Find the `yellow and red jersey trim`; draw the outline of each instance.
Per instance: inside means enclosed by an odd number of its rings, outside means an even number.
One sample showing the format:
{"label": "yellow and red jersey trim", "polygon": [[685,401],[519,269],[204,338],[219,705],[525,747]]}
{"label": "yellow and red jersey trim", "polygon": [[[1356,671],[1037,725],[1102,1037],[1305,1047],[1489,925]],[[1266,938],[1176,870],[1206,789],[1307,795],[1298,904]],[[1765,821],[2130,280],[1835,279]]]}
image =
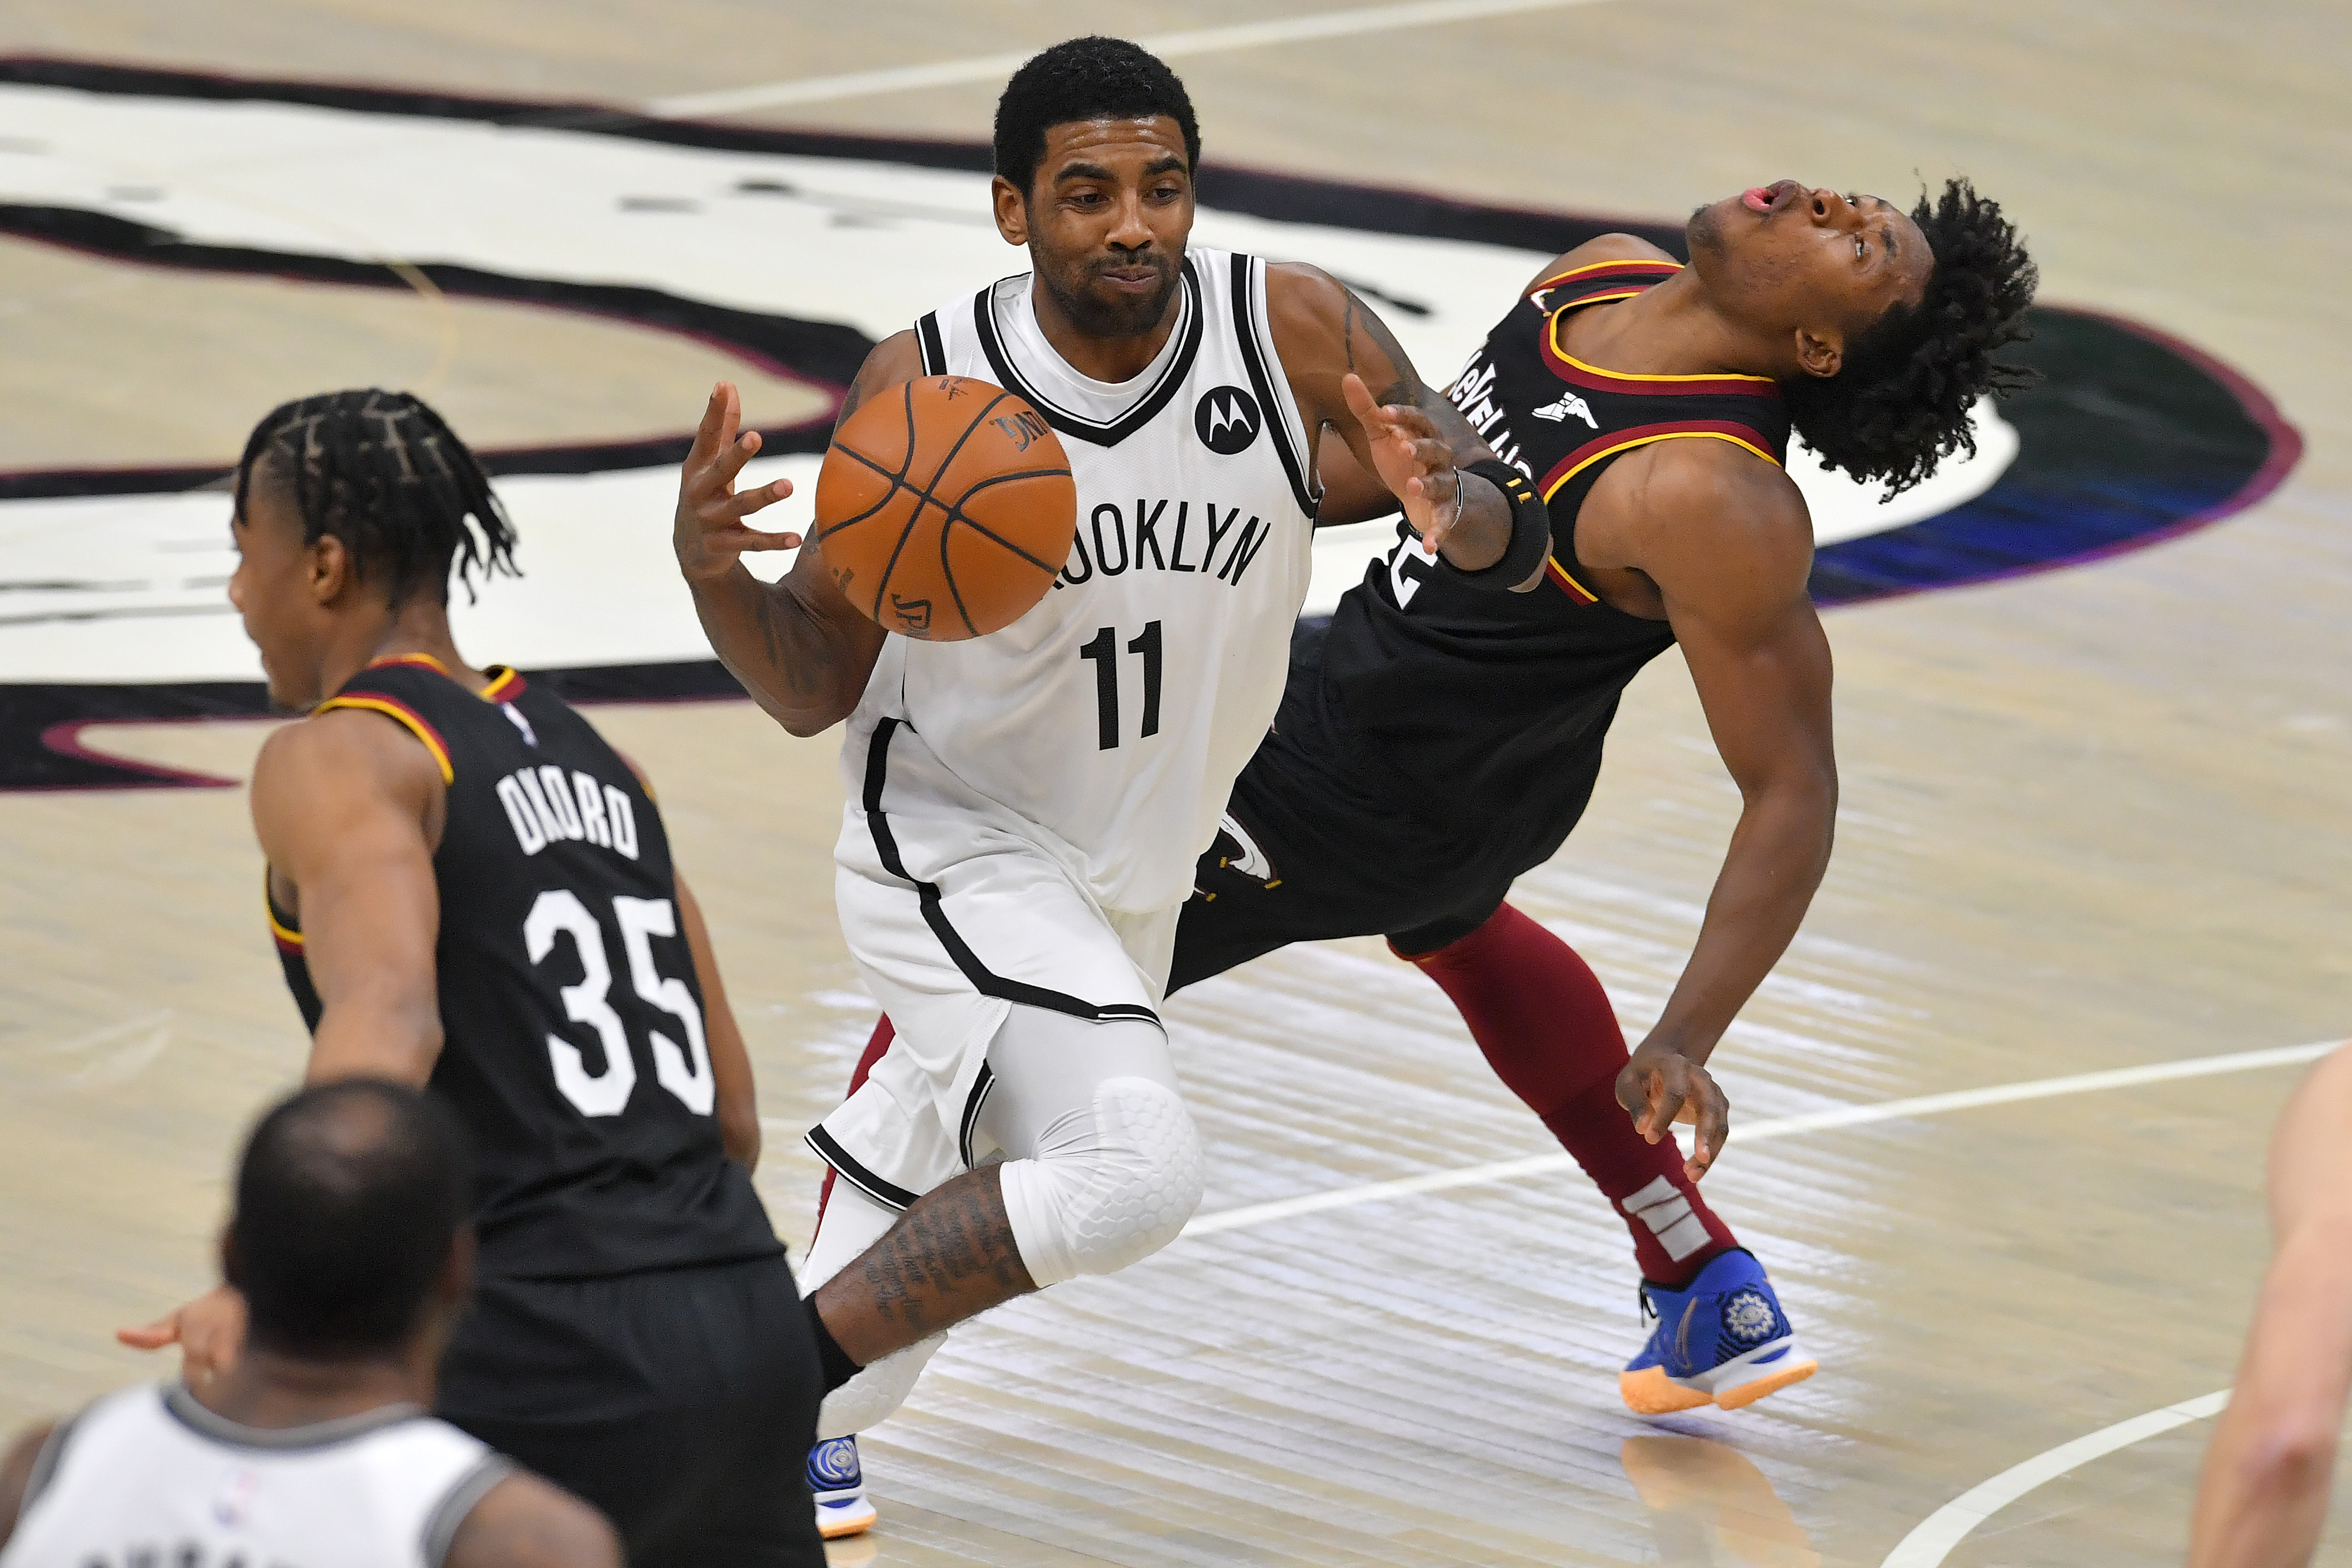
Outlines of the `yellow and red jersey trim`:
{"label": "yellow and red jersey trim", "polygon": [[276,944],[282,952],[301,956],[304,952],[304,938],[299,931],[282,921],[268,887],[268,870],[265,866],[264,883],[264,900],[265,916]]}
{"label": "yellow and red jersey trim", "polygon": [[[475,694],[485,700],[498,703],[510,700],[528,685],[523,677],[508,666],[486,666],[493,679]],[[375,658],[366,668],[371,669],[403,665],[423,668],[454,679],[446,667],[432,656],[421,652]]]}
{"label": "yellow and red jersey trim", "polygon": [[[1745,426],[1723,421],[1691,421],[1638,426],[1601,436],[1571,452],[1542,477],[1541,492],[1548,502],[1580,472],[1612,456],[1655,442],[1682,438],[1707,438],[1727,441],[1780,467],[1778,459],[1761,443],[1760,434]],[[1581,604],[1599,604],[1599,597],[1567,571],[1555,556],[1547,560],[1547,577]]]}
{"label": "yellow and red jersey trim", "polygon": [[[1566,288],[1579,279],[1584,280],[1580,289],[1595,289],[1635,279],[1645,279],[1643,288],[1683,269],[1683,264],[1665,260],[1622,259],[1587,264],[1547,277],[1525,291],[1525,298]],[[1638,287],[1629,292],[1640,292]]]}
{"label": "yellow and red jersey trim", "polygon": [[1591,390],[1653,395],[1738,395],[1769,398],[1778,396],[1777,384],[1769,377],[1726,374],[1694,375],[1647,375],[1612,371],[1589,364],[1567,353],[1559,342],[1565,314],[1591,300],[1565,304],[1549,316],[1538,344],[1543,363],[1560,379]]}
{"label": "yellow and red jersey trim", "polygon": [[1546,574],[1554,584],[1580,603],[1589,605],[1601,603],[1599,596],[1587,588],[1561,565],[1556,556],[1547,557]]}
{"label": "yellow and red jersey trim", "polygon": [[320,703],[313,715],[338,709],[361,709],[383,713],[407,728],[426,748],[436,761],[446,784],[454,784],[454,773],[448,747],[436,728],[405,703],[377,692],[343,693]]}
{"label": "yellow and red jersey trim", "polygon": [[366,667],[370,669],[404,665],[424,668],[446,677],[449,673],[446,666],[431,655],[419,652],[382,658],[371,661]]}
{"label": "yellow and red jersey trim", "polygon": [[1575,449],[1544,475],[1539,486],[1547,501],[1580,471],[1603,459],[1630,449],[1659,441],[1681,438],[1708,438],[1727,441],[1778,467],[1780,462],[1762,442],[1762,435],[1748,426],[1727,421],[1685,421],[1642,426],[1605,434]]}

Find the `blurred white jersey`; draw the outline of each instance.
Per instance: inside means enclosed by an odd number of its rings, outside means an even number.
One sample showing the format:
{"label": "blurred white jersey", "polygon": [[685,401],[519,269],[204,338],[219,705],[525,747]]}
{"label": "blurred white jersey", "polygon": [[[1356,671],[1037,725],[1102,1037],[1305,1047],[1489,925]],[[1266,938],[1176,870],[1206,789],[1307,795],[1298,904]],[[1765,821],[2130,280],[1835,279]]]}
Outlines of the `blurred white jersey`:
{"label": "blurred white jersey", "polygon": [[202,1406],[181,1384],[146,1384],[102,1398],[58,1430],[38,1457],[15,1536],[0,1557],[0,1568],[89,1568],[92,1563],[268,1567],[331,1564],[350,1568],[438,1568],[466,1515],[512,1468],[478,1440],[406,1404],[297,1429],[244,1427]]}
{"label": "blurred white jersey", "polygon": [[917,327],[926,373],[971,376],[1025,398],[1055,430],[1070,459],[1077,500],[1077,538],[1067,564],[1041,604],[1007,629],[955,644],[889,637],[851,727],[845,752],[853,802],[866,781],[870,738],[882,719],[904,721],[893,745],[924,751],[999,825],[1009,812],[1107,912],[1172,909],[1191,895],[1195,859],[1212,840],[1234,779],[1266,733],[1287,677],[1290,631],[1309,581],[1314,503],[1308,442],[1266,324],[1265,263],[1258,258],[1193,248],[1183,264],[1178,318],[1163,352],[1135,379],[1115,386],[1080,375],[1050,346],[1035,316],[1028,275],[1011,278],[922,318]]}

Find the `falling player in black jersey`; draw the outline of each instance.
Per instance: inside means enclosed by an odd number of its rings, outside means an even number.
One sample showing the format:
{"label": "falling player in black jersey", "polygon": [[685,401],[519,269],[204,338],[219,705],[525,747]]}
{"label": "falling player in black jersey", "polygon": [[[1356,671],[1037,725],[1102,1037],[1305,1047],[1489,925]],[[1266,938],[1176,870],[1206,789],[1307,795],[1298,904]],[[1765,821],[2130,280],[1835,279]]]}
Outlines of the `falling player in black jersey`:
{"label": "falling player in black jersey", "polygon": [[[267,903],[290,989],[313,1035],[309,1081],[371,1077],[430,1087],[457,1112],[476,1149],[477,1295],[441,1365],[438,1415],[597,1505],[617,1524],[634,1563],[822,1563],[803,1471],[821,1391],[816,1356],[793,1279],[750,1178],[759,1140],[750,1071],[696,906],[674,869],[659,809],[632,767],[572,708],[508,668],[471,668],[453,645],[445,605],[449,578],[511,569],[514,537],[471,454],[432,410],[408,395],[354,390],[287,403],[257,426],[237,469],[233,529],[241,560],[229,586],[278,704],[310,711],[265,744],[253,779],[252,813],[268,863]],[[136,1339],[183,1343],[195,1380],[235,1353],[242,1303],[224,1286]]]}
{"label": "falling player in black jersey", "polygon": [[[1990,356],[2021,335],[2036,274],[1998,206],[1958,180],[1913,210],[1783,181],[1700,209],[1689,223],[1690,266],[1631,236],[1604,237],[1557,258],[1534,278],[1448,391],[1476,430],[1541,491],[1552,521],[1549,559],[1533,593],[1465,592],[1401,522],[1397,547],[1341,600],[1327,631],[1301,629],[1278,721],[1242,774],[1179,928],[1170,991],[1297,941],[1378,933],[1447,990],[1494,1068],[1580,1161],[1627,1223],[1659,1327],[1620,1380],[1622,1397],[1640,1413],[1748,1403],[1811,1373],[1764,1271],[1699,1195],[1696,1181],[1722,1148],[1728,1104],[1703,1064],[1793,935],[1828,863],[1836,803],[1829,648],[1806,591],[1813,540],[1805,501],[1782,468],[1791,426],[1834,468],[1900,490],[1969,439],[1969,405],[2021,375]],[[1661,1017],[1631,1058],[1604,989],[1575,952],[1504,900],[1515,878],[1557,852],[1587,805],[1622,690],[1645,663],[1678,643],[1744,804],[1694,952]],[[1319,525],[1391,514],[1397,503],[1345,453],[1325,444]],[[1677,1116],[1698,1123],[1687,1162],[1666,1134]]]}
{"label": "falling player in black jersey", "polygon": [[[1703,1064],[1792,937],[1828,865],[1837,801],[1829,648],[1807,592],[1813,538],[1805,500],[1782,467],[1791,426],[1833,468],[1901,490],[1970,439],[1969,405],[2022,376],[1991,356],[2020,336],[2036,273],[1998,206],[1958,180],[1912,210],[1785,180],[1699,209],[1688,224],[1689,266],[1632,237],[1608,236],[1559,257],[1532,280],[1449,390],[1456,406],[1547,500],[1554,536],[1543,583],[1529,595],[1470,595],[1432,567],[1410,531],[1339,604],[1327,634],[1301,637],[1276,726],[1237,781],[1226,824],[1180,926],[1171,991],[1294,941],[1378,933],[1448,991],[1494,1068],[1575,1154],[1629,1224],[1659,1327],[1620,1382],[1627,1405],[1647,1415],[1707,1404],[1737,1408],[1811,1373],[1763,1270],[1700,1198],[1696,1182],[1722,1148],[1728,1105]],[[1660,1018],[1630,1058],[1606,994],[1580,957],[1504,900],[1515,878],[1557,852],[1587,805],[1622,690],[1644,663],[1678,644],[1743,805],[1693,953]],[[1352,521],[1395,510],[1376,482],[1333,453],[1320,521]],[[1698,1125],[1687,1162],[1666,1133],[1685,1110]]]}

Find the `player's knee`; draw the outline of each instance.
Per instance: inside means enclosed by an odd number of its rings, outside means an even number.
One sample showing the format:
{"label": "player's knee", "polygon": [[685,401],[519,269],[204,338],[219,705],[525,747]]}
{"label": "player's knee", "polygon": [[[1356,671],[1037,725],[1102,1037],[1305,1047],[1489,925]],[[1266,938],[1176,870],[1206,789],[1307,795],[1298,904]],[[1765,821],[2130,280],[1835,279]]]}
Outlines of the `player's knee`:
{"label": "player's knee", "polygon": [[1025,1266],[1040,1287],[1080,1275],[1113,1273],[1155,1252],[1175,1238],[1199,1205],[1204,1189],[1204,1154],[1192,1117],[1175,1090],[1149,1079],[1109,1079],[1097,1087],[1091,1106],[1068,1113],[1046,1130],[1031,1158],[1009,1163],[1003,1168],[1007,1211]]}

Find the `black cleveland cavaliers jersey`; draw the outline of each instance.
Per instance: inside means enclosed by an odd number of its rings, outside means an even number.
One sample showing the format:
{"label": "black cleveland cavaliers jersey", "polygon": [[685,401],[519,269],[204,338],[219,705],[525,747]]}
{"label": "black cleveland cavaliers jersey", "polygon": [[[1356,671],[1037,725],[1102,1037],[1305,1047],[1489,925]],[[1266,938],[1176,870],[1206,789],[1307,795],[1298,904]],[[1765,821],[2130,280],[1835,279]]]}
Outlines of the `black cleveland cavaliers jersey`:
{"label": "black cleveland cavaliers jersey", "polygon": [[[781,1249],[746,1172],[722,1152],[699,989],[678,910],[668,847],[659,813],[630,769],[580,714],[509,669],[478,695],[420,656],[383,661],[362,671],[320,708],[373,710],[408,728],[434,756],[446,785],[446,825],[434,861],[440,904],[436,979],[446,1044],[430,1082],[467,1124],[477,1163],[477,1226],[485,1276],[577,1279],[772,1255]],[[322,1013],[294,922],[273,905],[269,911],[289,984],[313,1030]]]}
{"label": "black cleveland cavaliers jersey", "polygon": [[1599,770],[1601,741],[1626,683],[1675,639],[1669,625],[1617,611],[1589,590],[1575,543],[1580,506],[1610,464],[1635,447],[1683,437],[1729,441],[1776,465],[1783,463],[1790,422],[1771,380],[1740,375],[1642,377],[1590,366],[1562,351],[1561,327],[1570,311],[1628,299],[1680,270],[1675,262],[1617,261],[1573,268],[1528,289],[1473,356],[1447,395],[1499,456],[1532,478],[1547,500],[1554,541],[1542,584],[1525,595],[1475,588],[1451,578],[1401,520],[1398,546],[1341,600],[1323,648],[1326,700],[1409,782],[1477,826],[1483,850],[1528,867],[1555,852],[1584,808]]}

